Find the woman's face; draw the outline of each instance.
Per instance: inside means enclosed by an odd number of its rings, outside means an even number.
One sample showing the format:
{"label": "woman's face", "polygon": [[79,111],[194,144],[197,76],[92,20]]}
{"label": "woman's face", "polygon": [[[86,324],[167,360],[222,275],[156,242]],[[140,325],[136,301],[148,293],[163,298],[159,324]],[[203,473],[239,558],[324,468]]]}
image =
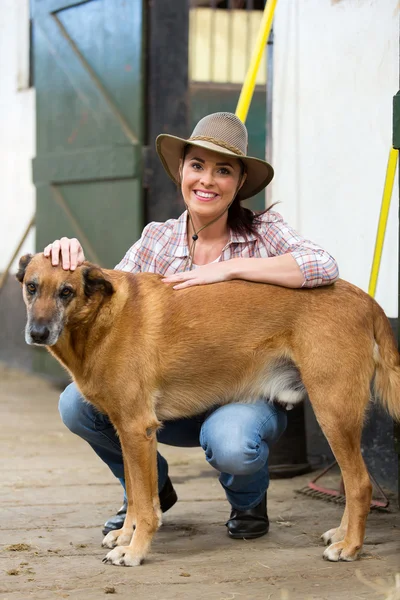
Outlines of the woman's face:
{"label": "woman's face", "polygon": [[197,147],[189,146],[181,168],[181,188],[184,199],[191,213],[201,218],[211,217],[223,212],[232,201],[235,195],[241,178],[241,166],[239,160],[234,157],[223,155],[213,151]]}

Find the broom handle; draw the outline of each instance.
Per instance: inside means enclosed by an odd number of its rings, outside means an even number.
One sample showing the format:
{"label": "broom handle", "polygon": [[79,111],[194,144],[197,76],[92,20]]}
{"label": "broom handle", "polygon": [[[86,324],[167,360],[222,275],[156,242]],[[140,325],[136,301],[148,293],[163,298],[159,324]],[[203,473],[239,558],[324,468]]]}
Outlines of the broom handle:
{"label": "broom handle", "polygon": [[35,222],[35,214],[34,214],[25,230],[21,239],[10,260],[6,267],[6,268],[2,275],[0,279],[0,292],[6,280],[12,265],[19,253],[31,229]]}

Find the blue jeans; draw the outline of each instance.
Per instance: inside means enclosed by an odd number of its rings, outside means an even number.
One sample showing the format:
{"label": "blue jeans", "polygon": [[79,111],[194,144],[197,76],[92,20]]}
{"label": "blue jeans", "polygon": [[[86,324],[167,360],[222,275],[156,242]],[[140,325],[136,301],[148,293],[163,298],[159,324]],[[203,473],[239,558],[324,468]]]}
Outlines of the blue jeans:
{"label": "blue jeans", "polygon": [[[243,404],[235,403],[215,408],[195,417],[164,422],[164,426],[157,434],[158,441],[164,444],[181,447],[195,447],[201,445],[204,450],[207,462],[220,472],[219,480],[232,507],[243,510],[252,508],[260,502],[269,484],[268,459],[270,446],[277,441],[286,428],[287,418],[285,410],[264,400],[255,403]],[[74,383],[71,383],[60,396],[59,409],[63,422],[71,431],[87,441],[124,486],[124,471],[122,453],[118,437],[109,419],[84,400]],[[163,488],[168,476],[168,465],[166,459],[157,453],[159,491]]]}

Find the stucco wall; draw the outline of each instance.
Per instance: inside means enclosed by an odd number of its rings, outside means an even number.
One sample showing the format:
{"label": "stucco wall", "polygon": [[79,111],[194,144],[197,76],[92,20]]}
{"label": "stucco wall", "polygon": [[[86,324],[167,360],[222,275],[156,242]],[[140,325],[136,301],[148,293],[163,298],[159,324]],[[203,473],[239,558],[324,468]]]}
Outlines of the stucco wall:
{"label": "stucco wall", "polygon": [[[274,30],[273,160],[276,174],[272,187],[272,201],[283,202],[277,209],[302,233],[326,247],[338,260],[342,276],[367,291],[392,130],[392,97],[399,89],[399,0],[278,0]],[[398,223],[398,188],[395,184],[376,297],[390,317],[397,317]]]}
{"label": "stucco wall", "polygon": [[[35,151],[35,99],[34,90],[28,87],[29,17],[28,0],[1,0],[0,5],[0,273],[4,270],[35,209],[35,191],[31,179],[31,161]],[[34,232],[33,229],[21,252],[30,252],[34,250]]]}

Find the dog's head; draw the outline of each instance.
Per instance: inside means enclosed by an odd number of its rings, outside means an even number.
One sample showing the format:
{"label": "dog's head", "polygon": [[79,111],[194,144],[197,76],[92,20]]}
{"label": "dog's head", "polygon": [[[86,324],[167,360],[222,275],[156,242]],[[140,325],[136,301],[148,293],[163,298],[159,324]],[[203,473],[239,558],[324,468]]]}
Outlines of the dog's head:
{"label": "dog's head", "polygon": [[61,266],[53,267],[50,260],[41,253],[34,255],[24,255],[19,262],[19,269],[16,275],[17,279],[21,282],[23,290],[23,296],[27,309],[27,322],[25,330],[25,339],[28,344],[51,346],[57,343],[67,323],[73,324],[86,319],[96,306],[115,292],[113,286],[99,267],[86,263],[74,271],[64,271]]}

